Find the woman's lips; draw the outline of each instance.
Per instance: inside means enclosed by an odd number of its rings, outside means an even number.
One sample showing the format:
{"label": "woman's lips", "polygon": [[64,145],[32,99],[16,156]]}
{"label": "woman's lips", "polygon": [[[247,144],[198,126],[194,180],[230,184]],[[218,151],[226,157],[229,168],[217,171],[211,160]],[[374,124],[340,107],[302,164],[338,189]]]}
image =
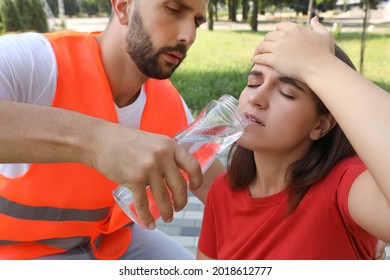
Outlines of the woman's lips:
{"label": "woman's lips", "polygon": [[264,126],[266,125],[253,114],[247,113],[247,112],[243,114],[247,117],[246,118],[250,121],[250,123],[254,124],[253,123],[266,127]]}

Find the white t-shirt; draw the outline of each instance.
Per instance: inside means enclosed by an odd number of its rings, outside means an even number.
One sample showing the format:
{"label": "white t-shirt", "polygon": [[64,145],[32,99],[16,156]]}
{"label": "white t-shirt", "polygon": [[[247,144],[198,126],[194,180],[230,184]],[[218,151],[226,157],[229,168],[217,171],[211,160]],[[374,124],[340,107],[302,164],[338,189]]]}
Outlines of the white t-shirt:
{"label": "white t-shirt", "polygon": [[[49,106],[51,106],[55,95],[57,78],[57,69],[56,58],[50,43],[42,34],[34,33],[24,33],[22,34],[11,34],[0,36],[0,99],[5,99],[19,102]],[[129,128],[138,129],[140,125],[142,115],[146,100],[146,95],[143,86],[138,98],[131,104],[125,107],[119,108],[115,105],[119,123]],[[23,175],[28,169],[31,164],[0,164],[0,173],[8,177],[14,178]],[[191,123],[193,120],[192,116],[183,99],[183,103],[186,113],[188,122]]]}

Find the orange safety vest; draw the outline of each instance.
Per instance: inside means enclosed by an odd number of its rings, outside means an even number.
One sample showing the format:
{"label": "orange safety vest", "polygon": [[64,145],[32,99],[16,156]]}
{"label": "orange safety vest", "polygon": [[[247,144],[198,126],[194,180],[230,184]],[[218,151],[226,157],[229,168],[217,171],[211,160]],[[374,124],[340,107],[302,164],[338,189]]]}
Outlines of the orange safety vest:
{"label": "orange safety vest", "polygon": [[[127,250],[130,243],[131,233],[129,225],[131,221],[116,204],[112,196],[112,191],[117,187],[117,183],[111,181],[94,169],[80,163],[55,163],[51,164],[32,164],[25,175],[12,179],[0,175],[0,259],[28,259],[53,254],[65,252],[89,241],[96,257],[103,259],[117,259]],[[90,35],[72,32],[65,32],[58,34],[46,34],[52,45],[57,59],[58,73],[57,88],[52,106],[68,109],[117,123],[117,117],[109,84],[100,57],[99,47],[94,37]],[[168,80],[149,79],[145,84],[146,102],[141,122],[141,130],[173,136],[187,125],[186,114],[179,94]],[[156,218],[159,213],[154,213]]]}

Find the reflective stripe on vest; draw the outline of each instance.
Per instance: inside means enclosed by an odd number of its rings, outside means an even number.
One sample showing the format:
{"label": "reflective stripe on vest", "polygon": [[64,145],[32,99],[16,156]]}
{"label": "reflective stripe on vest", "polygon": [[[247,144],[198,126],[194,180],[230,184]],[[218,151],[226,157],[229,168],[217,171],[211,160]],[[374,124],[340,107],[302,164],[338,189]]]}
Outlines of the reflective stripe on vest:
{"label": "reflective stripe on vest", "polygon": [[87,210],[81,209],[67,209],[51,207],[47,207],[29,206],[17,203],[9,200],[3,197],[0,197],[0,213],[14,218],[32,220],[60,221],[96,221],[103,220],[108,214],[110,209],[109,207],[98,209]]}
{"label": "reflective stripe on vest", "polygon": [[[26,174],[21,177],[11,179],[0,175],[0,259],[26,259],[64,252],[89,241],[96,257],[104,259],[118,259],[130,245],[131,233],[128,226],[131,221],[115,203],[112,196],[112,190],[118,186],[93,168],[77,163],[57,163],[55,164],[32,164]],[[100,57],[99,47],[94,37],[90,35],[72,32],[63,32],[55,34],[47,34],[56,56],[58,69],[57,89],[53,103],[53,107],[63,108],[103,119],[112,122],[118,122],[110,87]],[[141,121],[141,130],[173,136],[187,125],[186,117],[181,98],[169,80],[159,80],[149,79],[145,84],[146,102]],[[160,214],[152,213],[156,217]]]}

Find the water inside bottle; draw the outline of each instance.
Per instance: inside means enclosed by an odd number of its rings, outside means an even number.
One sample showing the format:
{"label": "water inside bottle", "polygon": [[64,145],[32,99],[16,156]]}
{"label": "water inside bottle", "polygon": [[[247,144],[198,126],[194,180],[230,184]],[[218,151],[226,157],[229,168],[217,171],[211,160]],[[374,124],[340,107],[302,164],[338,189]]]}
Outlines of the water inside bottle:
{"label": "water inside bottle", "polygon": [[203,173],[206,171],[216,157],[227,147],[235,141],[242,135],[243,131],[234,126],[228,125],[217,125],[209,128],[203,128],[195,129],[188,133],[182,136],[180,134],[174,138],[176,142],[186,150],[190,153],[197,159],[200,164]]}

